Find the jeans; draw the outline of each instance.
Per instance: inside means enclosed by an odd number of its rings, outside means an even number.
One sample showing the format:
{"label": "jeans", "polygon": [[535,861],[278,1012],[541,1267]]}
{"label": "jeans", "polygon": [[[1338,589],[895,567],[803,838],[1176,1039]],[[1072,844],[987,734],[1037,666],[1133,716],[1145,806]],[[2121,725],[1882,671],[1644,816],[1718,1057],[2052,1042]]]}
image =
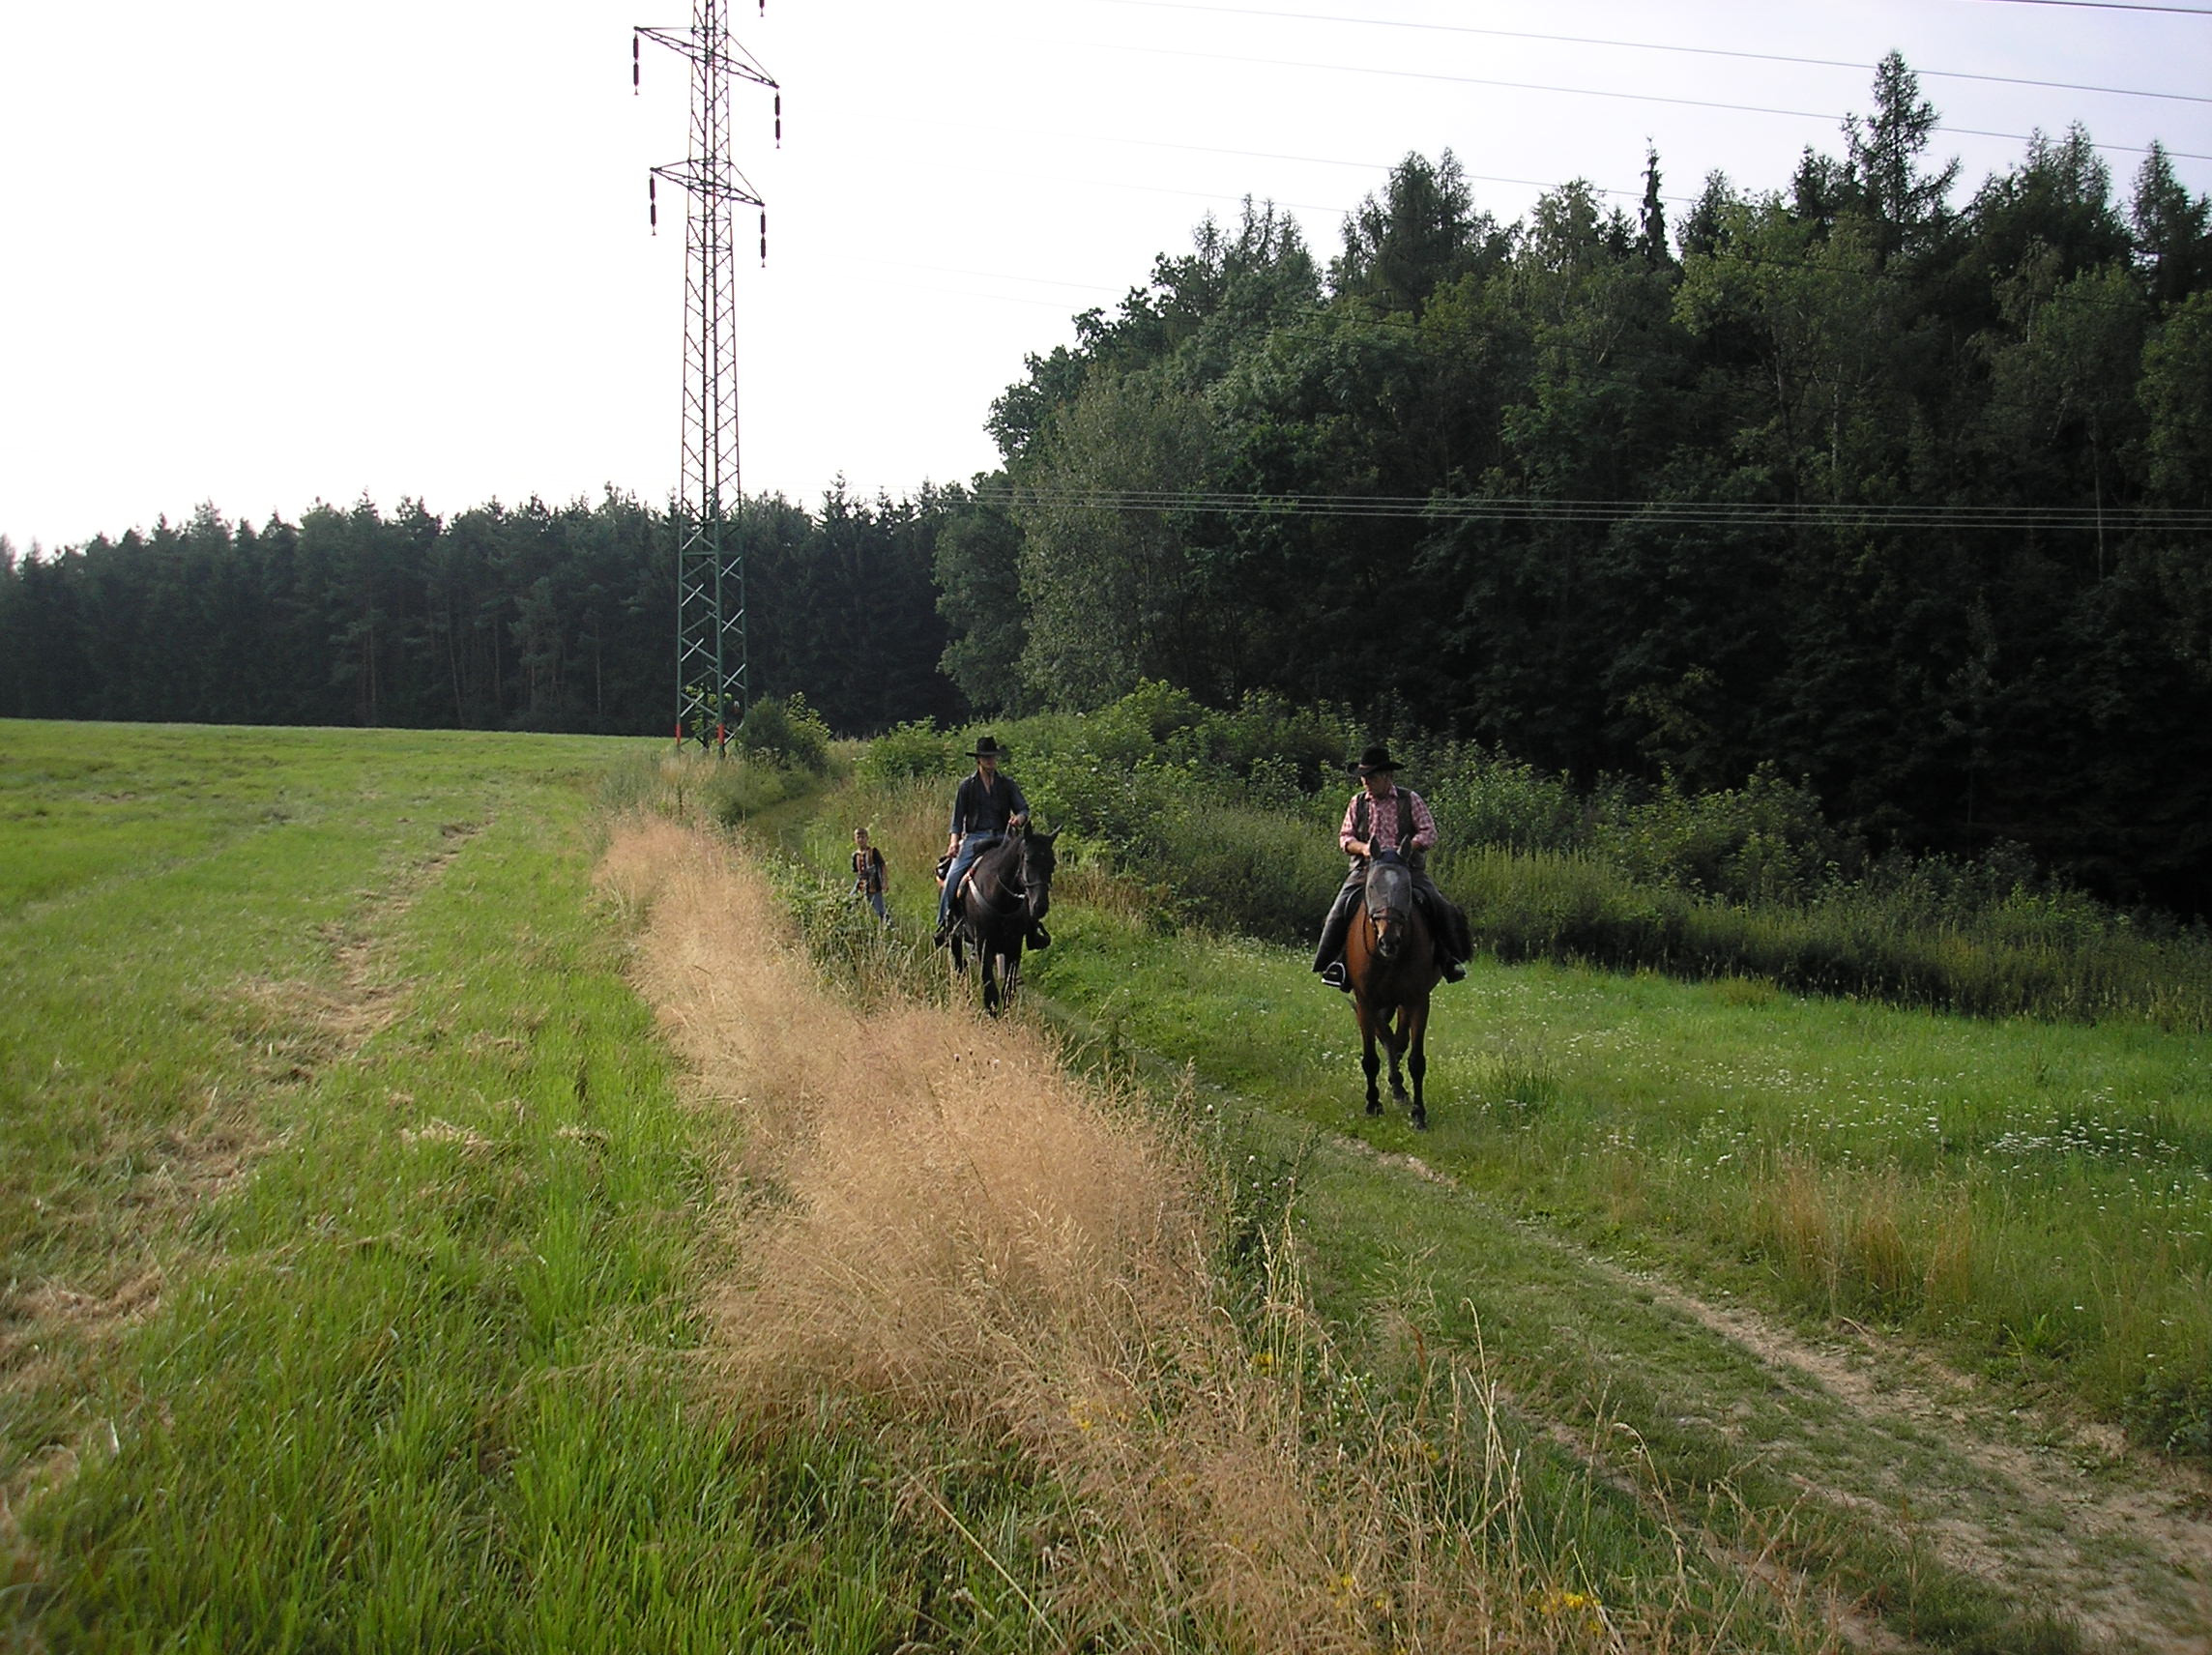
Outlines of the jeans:
{"label": "jeans", "polygon": [[947,870],[941,895],[938,927],[942,930],[946,923],[952,900],[968,871],[983,852],[1003,842],[1003,833],[968,833],[962,839]]}

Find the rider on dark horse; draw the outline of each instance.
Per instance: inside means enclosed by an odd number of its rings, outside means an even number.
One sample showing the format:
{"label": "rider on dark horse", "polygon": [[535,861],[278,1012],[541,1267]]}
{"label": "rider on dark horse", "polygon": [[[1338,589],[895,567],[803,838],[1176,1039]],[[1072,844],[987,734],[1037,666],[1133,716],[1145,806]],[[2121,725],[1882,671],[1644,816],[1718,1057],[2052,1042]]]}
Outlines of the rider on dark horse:
{"label": "rider on dark horse", "polygon": [[[990,735],[983,735],[969,755],[975,761],[976,769],[960,784],[953,802],[938,920],[933,942],[940,946],[947,941],[953,925],[953,911],[962,881],[978,857],[1026,823],[1030,807],[1017,783],[998,771],[998,762],[1005,752]],[[1032,945],[1042,946],[1050,940],[1036,924],[1032,933]]]}
{"label": "rider on dark horse", "polygon": [[1353,863],[1326,919],[1312,969],[1333,987],[1349,992],[1343,956],[1347,937],[1374,857],[1394,854],[1410,870],[1416,899],[1431,918],[1439,967],[1445,981],[1461,981],[1471,951],[1465,916],[1435,885],[1425,870],[1425,855],[1438,841],[1432,811],[1417,793],[1395,785],[1396,763],[1382,746],[1369,746],[1353,769],[1364,784],[1349,802],[1339,832],[1340,845]]}

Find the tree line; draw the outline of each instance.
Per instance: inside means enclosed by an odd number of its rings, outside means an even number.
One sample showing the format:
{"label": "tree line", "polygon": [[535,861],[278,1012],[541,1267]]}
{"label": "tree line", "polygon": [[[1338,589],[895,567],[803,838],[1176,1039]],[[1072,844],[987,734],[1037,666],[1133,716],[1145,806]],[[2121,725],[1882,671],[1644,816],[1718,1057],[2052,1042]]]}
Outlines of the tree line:
{"label": "tree line", "polygon": [[[97,539],[49,557],[16,558],[0,539],[0,716],[509,729],[638,734],[674,729],[675,537],[670,514],[611,491],[598,504],[483,506],[443,519],[409,500],[388,516],[365,499],[347,509],[318,504],[297,522],[229,523],[210,505],[184,523]],[[914,501],[856,501],[838,486],[811,512],[773,496],[746,500],[737,525],[746,563],[750,679],[755,695],[804,694],[837,728],[858,732],[961,711],[958,690],[937,669],[947,640],[933,583],[934,536],[947,498],[932,490]]]}
{"label": "tree line", "polygon": [[1249,202],[1234,226],[1208,221],[1116,307],[1078,317],[1076,344],[1033,357],[990,417],[1005,463],[952,513],[936,540],[951,676],[983,710],[1098,705],[1150,679],[1226,706],[1250,689],[1358,708],[1378,725],[1484,741],[1589,784],[1605,774],[1728,788],[1765,765],[1809,781],[1845,826],[1881,842],[1976,855],[2002,841],[2117,898],[2212,908],[2212,258],[2207,207],[2154,146],[2123,200],[2085,131],[2044,136],[1955,208],[1957,167],[1929,161],[1936,112],[1893,53],[1837,157],[1806,149],[1785,189],[1750,192],[1716,173],[1672,224],[1654,153],[1637,211],[1611,208],[1583,181],[1551,191],[1510,227],[1478,209],[1455,158],[1409,156],[1349,219],[1325,266],[1283,215]]}

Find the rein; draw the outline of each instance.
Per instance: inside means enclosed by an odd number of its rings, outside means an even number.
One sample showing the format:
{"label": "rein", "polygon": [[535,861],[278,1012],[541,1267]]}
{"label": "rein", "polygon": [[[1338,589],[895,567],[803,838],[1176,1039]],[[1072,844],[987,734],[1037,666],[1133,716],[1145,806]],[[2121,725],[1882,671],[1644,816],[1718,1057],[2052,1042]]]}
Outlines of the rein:
{"label": "rein", "polygon": [[[975,903],[996,917],[1004,918],[1019,912],[1027,895],[1017,876],[1006,878],[995,864],[1003,857],[1019,863],[1019,845],[1017,840],[1008,838],[1002,847],[994,847],[971,873],[970,882]],[[1010,906],[1002,906],[987,893],[990,888],[1005,894],[1010,900]],[[991,863],[989,887],[981,877],[986,862]]]}

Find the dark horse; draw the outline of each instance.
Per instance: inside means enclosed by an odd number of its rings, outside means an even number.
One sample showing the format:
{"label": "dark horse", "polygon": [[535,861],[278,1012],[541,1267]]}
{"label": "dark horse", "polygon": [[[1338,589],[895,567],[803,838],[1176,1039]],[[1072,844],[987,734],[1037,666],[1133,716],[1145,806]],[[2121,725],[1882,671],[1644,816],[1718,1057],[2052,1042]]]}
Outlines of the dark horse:
{"label": "dark horse", "polygon": [[954,971],[966,972],[965,950],[973,947],[978,963],[985,1009],[996,1016],[1019,986],[1021,953],[1033,935],[1042,937],[1041,922],[1049,910],[1057,833],[1033,832],[1024,826],[982,854],[972,866],[962,891],[955,894],[955,925],[948,943]]}
{"label": "dark horse", "polygon": [[1410,869],[1390,854],[1374,859],[1366,877],[1361,910],[1351,927],[1346,947],[1347,976],[1362,1039],[1367,1113],[1382,1113],[1377,1084],[1380,1061],[1377,1052],[1378,1035],[1388,1049],[1390,1091],[1397,1101],[1407,1102],[1400,1059],[1412,1078],[1411,1118],[1414,1127],[1425,1128],[1425,1035],[1432,991],[1441,976],[1430,925],[1414,901]]}

